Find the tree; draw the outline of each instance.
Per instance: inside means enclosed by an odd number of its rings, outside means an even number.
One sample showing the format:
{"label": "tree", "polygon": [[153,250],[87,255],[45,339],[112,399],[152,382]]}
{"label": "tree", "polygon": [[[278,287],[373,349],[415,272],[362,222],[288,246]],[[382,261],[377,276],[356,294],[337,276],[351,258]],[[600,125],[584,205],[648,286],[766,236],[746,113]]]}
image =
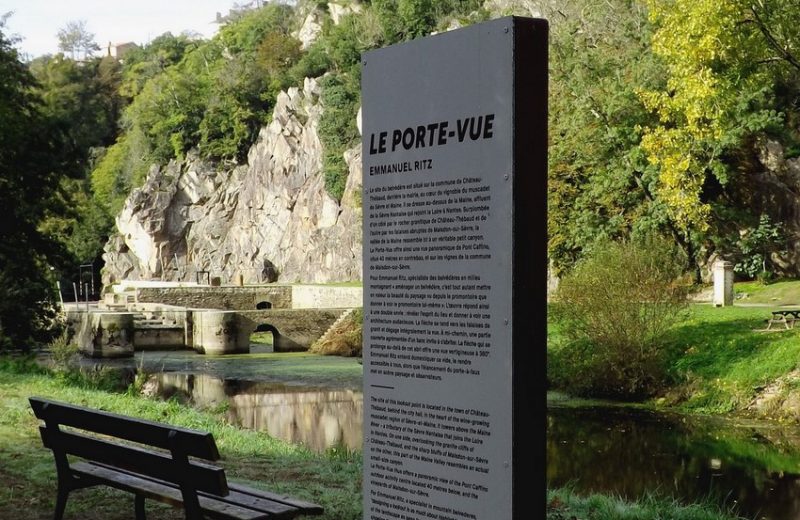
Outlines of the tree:
{"label": "tree", "polygon": [[34,91],[35,81],[25,65],[21,62],[12,42],[2,33],[3,23],[0,19],[0,205],[4,212],[0,225],[0,348],[16,348],[27,350],[36,342],[47,341],[51,336],[54,313],[54,278],[50,268],[58,269],[64,256],[63,250],[55,240],[41,231],[39,226],[45,217],[63,210],[63,205],[59,203],[60,172],[70,171],[71,158],[64,156],[65,135],[60,127],[53,125],[43,114],[41,101]]}
{"label": "tree", "polygon": [[73,60],[84,60],[93,52],[101,50],[99,46],[94,40],[95,35],[89,32],[85,20],[80,20],[76,21],[70,21],[56,33],[59,41],[58,46],[59,50],[63,52],[68,53]]}
{"label": "tree", "polygon": [[85,162],[89,155],[91,147],[106,146],[114,142],[121,105],[121,99],[118,93],[120,79],[119,74],[119,66],[113,58],[93,59],[80,64],[59,54],[54,56],[48,55],[37,58],[30,63],[29,68],[37,82],[37,91],[44,103],[42,108],[46,113],[47,117],[69,128],[75,153],[81,155]]}
{"label": "tree", "polygon": [[658,194],[681,229],[705,231],[712,215],[709,187],[717,183],[723,190],[737,173],[732,156],[752,141],[754,135],[771,131],[785,123],[776,103],[776,85],[787,82],[787,68],[796,74],[800,67],[798,48],[800,44],[800,14],[795,1],[785,0],[646,0],[651,20],[657,27],[652,43],[654,51],[666,64],[669,77],[663,89],[640,91],[641,99],[659,118],[659,122],[646,128],[642,143],[650,162],[659,169]]}
{"label": "tree", "polygon": [[126,54],[122,72],[122,82],[119,89],[122,96],[130,100],[134,98],[142,89],[146,82],[164,71],[168,68],[177,64],[191,51],[203,43],[184,34],[175,36],[168,32],[155,38],[147,46],[134,48]]}
{"label": "tree", "polygon": [[37,82],[34,90],[42,100],[41,112],[52,125],[56,125],[71,138],[63,144],[63,152],[73,158],[68,175],[63,176],[59,184],[60,201],[65,210],[56,212],[40,223],[40,230],[59,240],[71,255],[71,265],[66,267],[69,273],[77,273],[79,265],[91,261],[100,256],[114,218],[99,201],[92,196],[89,176],[92,166],[104,148],[114,143],[117,133],[117,124],[123,101],[118,92],[120,80],[120,64],[112,57],[94,58],[79,63],[61,54],[41,56],[30,63],[29,68]]}
{"label": "tree", "polygon": [[671,234],[669,219],[655,194],[656,170],[649,164],[640,146],[642,128],[655,120],[637,96],[637,89],[661,87],[663,68],[650,50],[651,29],[642,6],[631,0],[569,0],[553,3],[544,0],[536,6],[551,21],[549,123],[550,128],[548,208],[549,254],[557,271],[567,271],[597,239],[619,239],[659,231]]}

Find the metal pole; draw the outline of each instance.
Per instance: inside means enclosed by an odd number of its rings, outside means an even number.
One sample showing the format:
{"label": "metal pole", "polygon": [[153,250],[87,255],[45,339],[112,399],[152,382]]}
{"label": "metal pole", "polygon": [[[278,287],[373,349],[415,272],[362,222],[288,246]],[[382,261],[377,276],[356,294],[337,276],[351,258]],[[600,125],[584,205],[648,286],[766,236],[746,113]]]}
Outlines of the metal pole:
{"label": "metal pole", "polygon": [[88,284],[84,284],[85,300],[86,311],[88,312],[89,308],[89,299],[88,288]]}
{"label": "metal pole", "polygon": [[63,295],[61,289],[60,281],[56,281],[57,288],[62,312],[64,312],[65,308],[64,304]]}
{"label": "metal pole", "polygon": [[73,288],[76,307],[77,308],[79,301],[78,299],[79,295],[77,286],[75,282],[73,282]]}

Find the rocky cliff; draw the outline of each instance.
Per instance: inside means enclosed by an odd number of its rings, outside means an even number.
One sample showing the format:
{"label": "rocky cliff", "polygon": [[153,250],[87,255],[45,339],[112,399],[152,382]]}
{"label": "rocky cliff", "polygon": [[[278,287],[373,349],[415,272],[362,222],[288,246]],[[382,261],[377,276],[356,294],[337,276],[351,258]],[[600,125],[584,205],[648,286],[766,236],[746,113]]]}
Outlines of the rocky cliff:
{"label": "rocky cliff", "polygon": [[[361,146],[346,151],[345,156],[350,171],[345,192],[340,203],[327,195],[321,170],[322,148],[317,130],[323,108],[319,101],[320,88],[316,80],[307,79],[302,89],[291,89],[278,97],[271,124],[261,130],[257,143],[250,149],[247,164],[224,167],[204,162],[195,156],[152,169],[144,185],[129,196],[121,213],[116,220],[117,232],[105,246],[103,280],[105,286],[124,279],[139,280],[192,281],[220,277],[223,283],[234,283],[242,277],[246,283],[274,281],[330,282],[361,279]],[[319,35],[327,17],[336,25],[348,14],[361,12],[363,7],[359,1],[328,2],[323,10],[318,2],[298,2],[297,8],[303,22],[295,35],[307,49]],[[536,14],[533,3],[527,0],[486,0],[484,8],[495,14]],[[459,27],[460,23],[452,22],[449,28]]]}
{"label": "rocky cliff", "polygon": [[165,167],[153,167],[144,185],[131,194],[116,221],[118,233],[111,237],[105,249],[104,286],[125,279],[153,279],[173,281],[196,281],[199,271],[201,279],[220,277],[223,283],[234,283],[241,276],[246,283],[274,281],[330,282],[361,279],[361,169],[360,146],[345,153],[350,172],[345,192],[340,203],[327,194],[321,172],[322,148],[316,129],[323,109],[319,102],[320,89],[317,81],[307,78],[302,89],[293,88],[279,95],[270,125],[261,130],[258,140],[249,151],[247,164],[222,168],[190,156],[180,162],[172,161]]}

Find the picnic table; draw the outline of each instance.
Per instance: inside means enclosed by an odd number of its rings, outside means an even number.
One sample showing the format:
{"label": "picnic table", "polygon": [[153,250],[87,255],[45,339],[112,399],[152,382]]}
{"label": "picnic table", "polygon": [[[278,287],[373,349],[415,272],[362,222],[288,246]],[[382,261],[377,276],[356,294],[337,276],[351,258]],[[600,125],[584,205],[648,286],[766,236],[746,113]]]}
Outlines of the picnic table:
{"label": "picnic table", "polygon": [[800,309],[780,309],[771,311],[771,316],[768,320],[767,329],[770,330],[773,324],[782,324],[787,329],[793,328],[794,324],[800,317]]}

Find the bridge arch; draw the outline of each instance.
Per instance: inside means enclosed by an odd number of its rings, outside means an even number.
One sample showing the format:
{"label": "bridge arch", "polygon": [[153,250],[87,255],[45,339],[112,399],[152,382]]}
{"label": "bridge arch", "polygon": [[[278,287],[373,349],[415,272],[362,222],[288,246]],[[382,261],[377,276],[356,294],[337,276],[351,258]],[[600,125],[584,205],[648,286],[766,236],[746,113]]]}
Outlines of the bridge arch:
{"label": "bridge arch", "polygon": [[264,322],[255,322],[256,325],[250,333],[249,344],[250,348],[257,347],[270,348],[274,351],[277,342],[280,337],[280,332],[274,325]]}

